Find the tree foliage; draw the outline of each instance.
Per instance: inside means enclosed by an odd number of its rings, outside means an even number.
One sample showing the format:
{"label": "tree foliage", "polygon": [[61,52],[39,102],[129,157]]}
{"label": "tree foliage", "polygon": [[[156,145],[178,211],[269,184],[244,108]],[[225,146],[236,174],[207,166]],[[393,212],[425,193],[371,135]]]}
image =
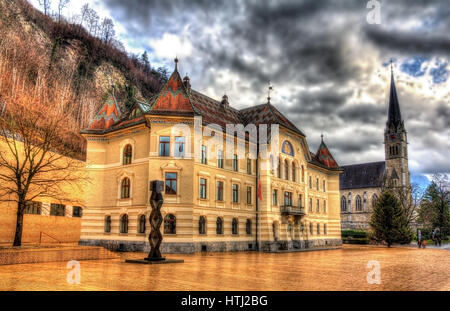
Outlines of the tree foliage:
{"label": "tree foliage", "polygon": [[450,213],[449,209],[450,201],[450,185],[447,176],[442,174],[435,174],[432,179],[431,183],[428,187],[422,200],[419,211],[419,221],[428,229],[440,228],[440,231],[444,234],[450,234]]}
{"label": "tree foliage", "polygon": [[370,222],[371,229],[371,238],[377,242],[385,242],[390,247],[393,243],[407,244],[411,242],[412,237],[412,233],[407,220],[406,214],[395,194],[390,191],[384,191],[378,200],[373,211]]}

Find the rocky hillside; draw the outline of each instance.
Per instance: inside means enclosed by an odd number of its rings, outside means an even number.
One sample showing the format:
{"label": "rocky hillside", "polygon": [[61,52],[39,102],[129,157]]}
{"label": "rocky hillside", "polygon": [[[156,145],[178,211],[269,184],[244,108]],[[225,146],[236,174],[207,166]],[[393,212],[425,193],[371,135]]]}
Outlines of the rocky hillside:
{"label": "rocky hillside", "polygon": [[[82,25],[48,17],[37,10],[25,0],[0,0],[0,101],[5,102],[6,94],[2,94],[2,87],[6,85],[19,85],[19,80],[22,89],[47,87],[50,95],[60,99],[61,103],[67,103],[65,107],[59,107],[65,109],[71,113],[79,129],[86,127],[100,107],[105,97],[114,85],[118,97],[126,105],[132,104],[134,98],[147,99],[157,92],[166,77],[150,67],[148,63],[126,53],[117,41],[111,40],[106,42],[100,38],[94,37]],[[10,87],[3,90],[3,92],[10,92]]]}

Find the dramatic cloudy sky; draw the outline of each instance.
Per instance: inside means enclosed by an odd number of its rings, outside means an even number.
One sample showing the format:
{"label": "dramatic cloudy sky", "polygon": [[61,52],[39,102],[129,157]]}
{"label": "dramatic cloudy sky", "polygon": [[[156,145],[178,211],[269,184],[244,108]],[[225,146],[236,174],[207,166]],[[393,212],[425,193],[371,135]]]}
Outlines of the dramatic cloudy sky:
{"label": "dramatic cloudy sky", "polygon": [[401,0],[381,1],[381,24],[368,24],[367,19],[367,0],[330,1],[320,0],[267,1],[261,0],[249,1],[229,0],[223,1],[201,0],[184,1],[166,0],[98,0],[72,2],[65,15],[76,14],[83,3],[89,2],[102,16],[111,16],[115,22],[119,38],[130,52],[140,54],[147,49],[153,66],[165,66],[172,72],[174,56],[178,55],[181,74],[189,73],[193,88],[219,100],[225,91],[229,96],[231,105],[238,108],[265,103],[267,95],[267,84],[269,79],[275,87],[271,102],[306,133],[311,149],[316,151],[322,132],[325,136],[325,140],[340,165],[383,160],[384,156],[383,133],[387,115],[387,103],[390,74],[388,60],[393,59],[399,99],[409,138],[409,166],[416,180],[436,172],[450,173],[450,107],[449,98],[450,6],[447,1],[417,0]]}

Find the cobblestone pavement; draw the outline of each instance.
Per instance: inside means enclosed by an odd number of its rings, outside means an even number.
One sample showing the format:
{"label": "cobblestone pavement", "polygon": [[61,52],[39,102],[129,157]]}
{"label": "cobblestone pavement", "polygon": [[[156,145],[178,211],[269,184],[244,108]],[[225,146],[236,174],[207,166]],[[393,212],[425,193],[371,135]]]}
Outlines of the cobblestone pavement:
{"label": "cobblestone pavement", "polygon": [[[265,253],[251,252],[229,253],[209,253],[189,255],[166,255],[169,258],[186,260],[182,264],[150,265],[129,264],[124,262],[125,258],[143,258],[146,254],[132,253],[122,254],[120,259],[80,261],[80,284],[68,284],[66,275],[72,270],[67,268],[67,263],[62,262],[0,266],[0,290],[188,290],[279,290],[284,291],[307,290],[450,290],[450,258],[448,250],[403,248],[391,248],[345,245],[342,249],[325,251],[286,253]],[[368,284],[367,275],[372,269],[367,267],[369,261],[378,261],[380,265],[380,284]]]}

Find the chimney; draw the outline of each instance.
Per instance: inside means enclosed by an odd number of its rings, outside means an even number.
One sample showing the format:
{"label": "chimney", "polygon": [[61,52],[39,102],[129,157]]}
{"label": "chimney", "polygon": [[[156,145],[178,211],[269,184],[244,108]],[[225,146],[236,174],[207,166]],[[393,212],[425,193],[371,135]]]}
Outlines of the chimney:
{"label": "chimney", "polygon": [[191,88],[190,79],[187,74],[186,75],[183,80],[183,83],[187,92],[189,93],[187,94],[190,94]]}
{"label": "chimney", "polygon": [[225,95],[223,95],[221,103],[223,108],[228,108],[229,106],[228,97],[225,93]]}

